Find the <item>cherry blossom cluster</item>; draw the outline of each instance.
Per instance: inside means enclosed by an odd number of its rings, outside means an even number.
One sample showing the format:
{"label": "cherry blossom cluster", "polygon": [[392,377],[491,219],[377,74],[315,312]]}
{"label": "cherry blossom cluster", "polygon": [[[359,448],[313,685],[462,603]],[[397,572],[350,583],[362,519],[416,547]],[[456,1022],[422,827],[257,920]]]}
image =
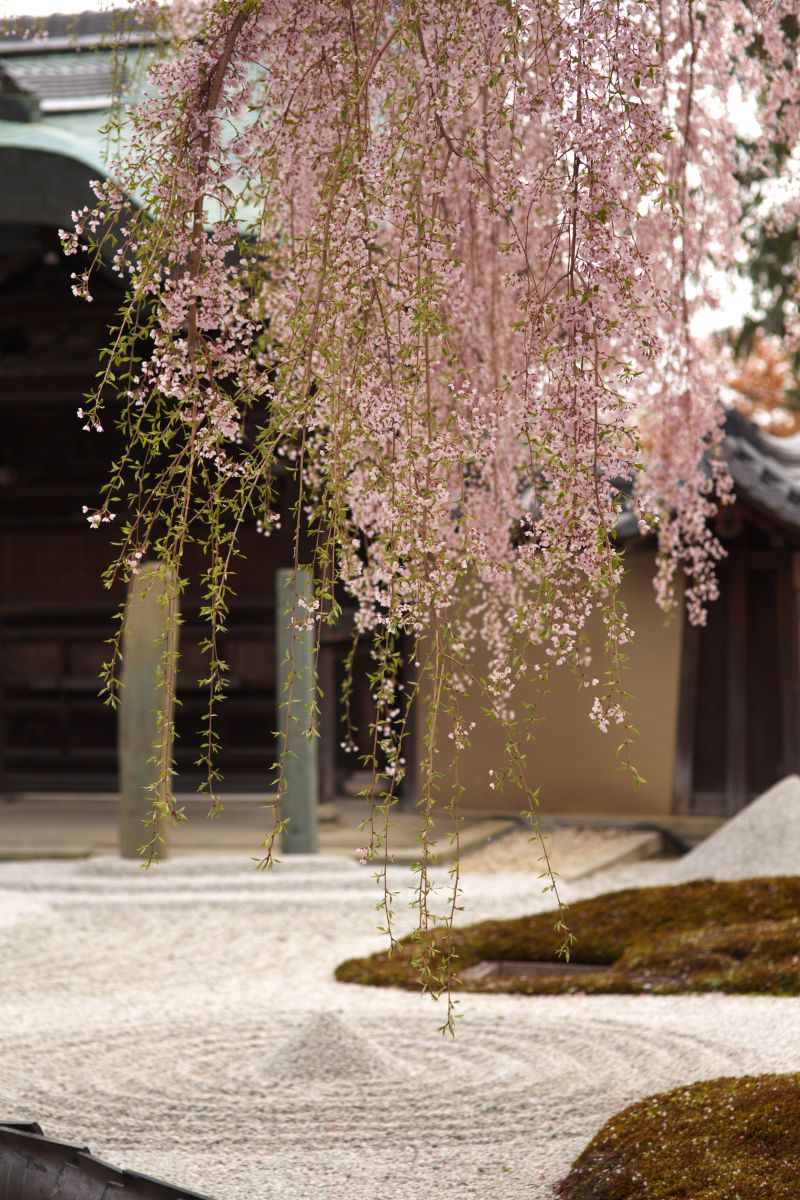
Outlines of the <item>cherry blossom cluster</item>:
{"label": "cherry blossom cluster", "polygon": [[[172,561],[205,529],[224,565],[243,519],[272,528],[275,473],[294,473],[300,492],[296,517],[316,545],[320,603],[308,620],[325,620],[334,609],[332,581],[343,583],[358,605],[358,627],[375,638],[379,666],[377,740],[398,777],[405,707],[421,687],[428,693],[430,755],[447,739],[462,747],[470,735],[458,713],[458,690],[477,686],[497,718],[518,727],[512,696],[522,676],[544,679],[552,665],[570,665],[591,691],[590,715],[601,728],[626,724],[619,679],[631,631],[619,593],[624,564],[614,535],[622,507],[634,505],[642,528],[659,539],[658,599],[668,607],[680,578],[695,622],[715,595],[714,564],[721,554],[708,520],[731,487],[720,455],[723,354],[695,336],[695,313],[713,301],[716,279],[740,252],[743,199],[735,178],[742,154],[736,111],[756,113],[763,143],[781,139],[789,164],[797,163],[798,99],[792,3],[731,0],[291,0],[182,0],[170,10],[175,44],[151,68],[146,96],[128,115],[126,151],[67,241],[93,244],[126,277],[129,292],[111,360],[116,386],[122,377],[131,450],[109,487],[109,502],[127,489],[132,502],[122,558],[149,545]],[[393,680],[400,637],[415,639],[421,679],[401,697]],[[596,615],[604,624],[608,662],[599,684],[590,666],[588,627]],[[213,596],[223,597],[227,565],[214,575]],[[134,15],[149,20],[153,4],[132,0]],[[489,647],[489,669],[475,667],[479,644]],[[522,779],[525,755],[517,753],[512,777]]]}

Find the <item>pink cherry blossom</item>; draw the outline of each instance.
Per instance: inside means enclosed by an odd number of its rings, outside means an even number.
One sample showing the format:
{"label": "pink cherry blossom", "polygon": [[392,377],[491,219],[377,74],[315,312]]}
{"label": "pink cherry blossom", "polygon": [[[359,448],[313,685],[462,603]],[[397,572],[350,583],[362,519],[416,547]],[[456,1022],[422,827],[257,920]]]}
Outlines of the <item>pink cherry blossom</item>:
{"label": "pink cherry blossom", "polygon": [[[237,529],[244,520],[271,532],[275,472],[292,473],[303,489],[292,521],[316,546],[319,604],[302,619],[311,625],[335,615],[332,581],[341,582],[358,605],[357,628],[374,639],[377,754],[390,767],[385,802],[395,797],[408,707],[424,687],[428,718],[423,810],[445,801],[443,745],[457,752],[471,737],[459,710],[459,694],[475,687],[509,732],[508,777],[528,787],[523,749],[529,718],[515,715],[513,696],[525,676],[544,682],[553,666],[570,666],[589,688],[588,714],[601,729],[627,726],[620,673],[632,631],[619,593],[624,565],[614,534],[621,509],[630,503],[659,542],[658,602],[673,604],[676,576],[685,578],[689,616],[700,623],[716,592],[714,568],[722,553],[708,521],[731,487],[720,453],[724,352],[694,336],[693,314],[714,299],[719,273],[740,255],[744,194],[735,179],[742,152],[730,96],[758,111],[764,146],[781,139],[795,167],[800,125],[795,50],[786,22],[796,3],[730,0],[271,0],[182,0],[170,10],[173,44],[151,67],[145,97],[126,117],[126,150],[64,241],[70,251],[85,243],[114,263],[129,288],[111,361],[125,404],[130,450],[109,484],[109,496],[129,495],[133,506],[120,568],[152,549],[176,568],[192,539],[209,544],[208,619],[221,621]],[[590,664],[586,626],[595,613],[604,622],[607,660],[601,672]],[[398,692],[399,638],[416,640],[417,682]],[[789,172],[779,208],[797,214],[799,181]],[[150,0],[132,0],[133,17],[143,22],[164,17]],[[114,380],[100,382],[89,425]]]}

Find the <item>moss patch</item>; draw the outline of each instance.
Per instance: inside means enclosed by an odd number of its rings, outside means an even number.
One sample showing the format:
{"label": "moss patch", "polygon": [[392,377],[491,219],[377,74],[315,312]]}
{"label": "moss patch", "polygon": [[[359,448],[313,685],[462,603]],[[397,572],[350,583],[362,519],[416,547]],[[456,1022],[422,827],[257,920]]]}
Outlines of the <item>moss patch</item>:
{"label": "moss patch", "polygon": [[798,1200],[800,1151],[800,1074],[716,1079],[650,1097],[623,1110],[607,1123],[576,1161],[557,1191],[562,1200],[631,1200],[642,1196],[650,1200]]}
{"label": "moss patch", "polygon": [[[567,921],[577,941],[571,954],[572,962],[612,967],[596,974],[537,976],[499,975],[459,981],[460,990],[527,994],[648,992],[661,993],[712,991],[800,995],[800,877],[774,877],[731,882],[697,881],[674,886],[624,890],[577,903],[568,910]],[[460,973],[481,962],[509,960],[558,963],[557,951],[561,939],[554,929],[555,912],[510,920],[486,921],[452,931],[452,944]],[[384,953],[345,962],[337,968],[336,978],[344,982],[417,988],[420,984],[413,960],[419,949],[418,939],[403,938],[393,954]],[[446,943],[440,933],[429,937],[443,951]]]}

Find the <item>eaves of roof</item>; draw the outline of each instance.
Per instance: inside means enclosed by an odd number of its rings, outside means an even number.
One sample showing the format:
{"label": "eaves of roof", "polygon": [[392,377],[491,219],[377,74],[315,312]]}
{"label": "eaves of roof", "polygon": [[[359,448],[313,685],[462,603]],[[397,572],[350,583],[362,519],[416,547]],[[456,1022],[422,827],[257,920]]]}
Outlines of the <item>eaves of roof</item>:
{"label": "eaves of roof", "polygon": [[97,178],[105,176],[107,171],[99,145],[94,145],[91,140],[44,122],[0,121],[0,150],[18,150],[50,155],[73,160],[89,168]]}
{"label": "eaves of roof", "polygon": [[[794,534],[800,534],[800,434],[784,437],[766,434],[735,409],[726,410],[722,448],[734,485],[735,495],[771,521]],[[651,535],[642,535],[632,499],[625,486],[620,484],[623,502],[615,527],[615,539],[618,545],[627,546],[648,541]]]}
{"label": "eaves of roof", "polygon": [[723,448],[737,495],[758,510],[794,532],[800,533],[800,436],[778,437],[764,433],[735,410],[730,410],[726,415],[725,434]]}

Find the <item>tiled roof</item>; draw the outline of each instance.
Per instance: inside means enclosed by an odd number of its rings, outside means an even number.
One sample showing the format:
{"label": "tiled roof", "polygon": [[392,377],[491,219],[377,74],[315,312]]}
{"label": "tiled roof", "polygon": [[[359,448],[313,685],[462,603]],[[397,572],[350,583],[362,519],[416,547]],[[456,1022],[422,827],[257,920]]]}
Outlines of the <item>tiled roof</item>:
{"label": "tiled roof", "polygon": [[42,113],[99,110],[110,109],[115,80],[115,65],[108,54],[87,54],[80,57],[64,55],[30,56],[25,58],[9,57],[2,61],[3,72],[19,90],[37,98]]}
{"label": "tiled roof", "polygon": [[120,1200],[210,1200],[206,1196],[136,1172],[117,1168],[93,1156],[85,1146],[66,1143],[45,1137],[37,1122],[0,1124],[0,1174],[4,1186],[1,1194],[19,1200],[34,1200],[45,1195],[83,1197],[119,1196]]}
{"label": "tiled roof", "polygon": [[0,122],[41,122],[75,133],[96,144],[101,140],[98,134],[112,105],[112,98],[126,82],[125,57],[129,47],[146,62],[153,52],[149,47],[158,40],[150,29],[129,26],[122,11],[57,14],[44,18],[21,18],[15,25],[15,35],[0,39]]}
{"label": "tiled roof", "polygon": [[764,433],[735,410],[730,410],[726,417],[724,450],[737,494],[758,509],[793,530],[800,532],[800,435],[778,437]]}

